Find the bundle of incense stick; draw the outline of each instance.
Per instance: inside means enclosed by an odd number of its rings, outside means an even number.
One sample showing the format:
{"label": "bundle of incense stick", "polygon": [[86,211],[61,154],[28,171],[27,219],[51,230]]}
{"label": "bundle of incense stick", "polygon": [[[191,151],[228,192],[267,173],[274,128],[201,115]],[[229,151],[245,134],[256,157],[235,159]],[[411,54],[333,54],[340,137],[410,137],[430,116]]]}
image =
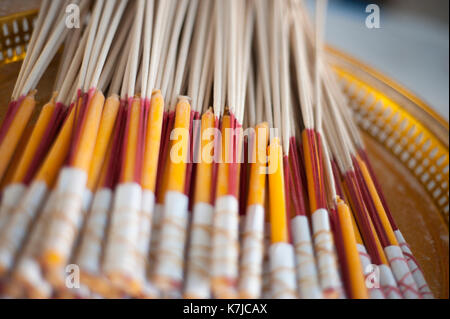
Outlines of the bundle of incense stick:
{"label": "bundle of incense stick", "polygon": [[[433,298],[425,277],[392,216],[344,95],[324,53],[324,26],[326,18],[326,0],[317,0],[313,23],[301,0],[97,0],[43,1],[0,133],[0,293],[2,297],[65,298]],[[36,86],[62,45],[59,70],[54,79],[54,95],[42,108],[36,107]],[[65,7],[71,3],[80,6],[79,28],[67,29]],[[36,123],[29,123],[33,113],[38,113]]]}

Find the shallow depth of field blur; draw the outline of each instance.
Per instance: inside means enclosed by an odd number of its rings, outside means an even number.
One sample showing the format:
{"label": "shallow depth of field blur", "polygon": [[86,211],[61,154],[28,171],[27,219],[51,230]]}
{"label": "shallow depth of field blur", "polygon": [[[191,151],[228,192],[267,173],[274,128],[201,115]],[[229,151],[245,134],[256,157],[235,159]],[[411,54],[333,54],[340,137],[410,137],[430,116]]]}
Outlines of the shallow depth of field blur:
{"label": "shallow depth of field blur", "polygon": [[[449,114],[449,0],[328,0],[327,41],[332,45],[352,55],[378,70],[405,87],[421,98],[448,120]],[[0,16],[10,14],[14,12],[38,8],[40,0],[0,0]],[[380,7],[380,29],[368,29],[364,23],[368,14],[365,12],[366,6],[373,3]],[[313,12],[315,0],[306,0],[309,7]]]}
{"label": "shallow depth of field blur", "polygon": [[[431,0],[427,1],[419,0],[328,0],[329,6],[327,24],[327,41],[332,45],[352,55],[386,75],[414,93],[421,98],[448,120],[449,114],[449,0]],[[368,29],[365,24],[366,17],[370,14],[365,12],[366,6],[373,3],[378,5],[380,9],[380,29]],[[309,9],[314,10],[314,0],[307,0]]]}

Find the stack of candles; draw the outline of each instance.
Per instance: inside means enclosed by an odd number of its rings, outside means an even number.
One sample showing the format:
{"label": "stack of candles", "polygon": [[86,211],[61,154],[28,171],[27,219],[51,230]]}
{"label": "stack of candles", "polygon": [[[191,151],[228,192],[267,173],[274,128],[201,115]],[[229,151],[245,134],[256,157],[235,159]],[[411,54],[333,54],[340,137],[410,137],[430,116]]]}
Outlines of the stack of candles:
{"label": "stack of candles", "polygon": [[[327,60],[323,47],[326,1],[317,0],[314,23],[300,0],[107,0],[43,1],[0,133],[0,293],[2,297],[63,298],[433,298],[419,266],[391,214],[341,88]],[[35,97],[37,84],[62,45],[60,63],[51,100],[37,110]],[[75,3],[80,9],[80,28],[67,29],[65,7]],[[34,113],[39,113],[34,124],[29,123]]]}

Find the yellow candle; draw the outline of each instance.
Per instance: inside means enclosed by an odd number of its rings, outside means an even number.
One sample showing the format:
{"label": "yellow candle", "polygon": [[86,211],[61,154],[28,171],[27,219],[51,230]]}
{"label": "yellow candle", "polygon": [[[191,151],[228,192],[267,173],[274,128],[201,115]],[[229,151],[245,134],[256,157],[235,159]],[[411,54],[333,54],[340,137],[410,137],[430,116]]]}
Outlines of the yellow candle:
{"label": "yellow candle", "polygon": [[351,219],[355,235],[355,236],[357,243],[363,245],[363,241],[360,232],[356,223],[354,215],[350,207],[348,207],[351,213]]}
{"label": "yellow candle", "polygon": [[[177,104],[175,116],[174,131],[183,134],[183,135],[178,136],[178,140],[173,141],[169,156],[170,156],[169,163],[169,178],[167,188],[168,191],[174,191],[182,193],[184,192],[186,172],[186,167],[189,144],[190,113],[190,105],[187,98],[182,97]],[[181,155],[175,162],[173,158]],[[178,142],[180,144],[175,147],[175,146]],[[180,154],[180,149],[183,154]]]}
{"label": "yellow candle", "polygon": [[58,173],[66,158],[70,145],[73,129],[74,122],[74,118],[76,111],[75,106],[71,111],[57,137],[54,143],[35,177],[35,181],[42,181],[46,183],[50,187],[52,186]]}
{"label": "yellow candle", "polygon": [[4,138],[0,145],[0,152],[1,156],[0,165],[0,179],[1,181],[5,173],[12,157],[16,149],[20,139],[31,116],[35,106],[35,101],[34,96],[35,92],[33,92],[24,98],[22,102],[18,108],[13,120],[12,121]]}
{"label": "yellow candle", "polygon": [[226,131],[231,127],[231,122],[230,115],[225,115],[222,117],[221,140],[221,147],[220,162],[218,166],[217,175],[217,179],[216,198],[219,198],[228,194],[228,165],[226,162],[226,155],[230,152],[226,149],[229,148],[229,141],[227,137]]}
{"label": "yellow candle", "polygon": [[26,146],[25,150],[16,170],[12,181],[14,183],[18,183],[22,182],[33,159],[37,151],[39,146],[42,141],[43,136],[48,127],[54,111],[55,109],[55,104],[53,99],[50,102],[43,106],[38,119],[34,127],[30,138]]}
{"label": "yellow candle", "polygon": [[256,129],[254,143],[252,149],[252,153],[253,161],[250,167],[250,173],[248,193],[248,199],[247,206],[255,205],[259,205],[264,206],[265,198],[266,176],[263,172],[266,165],[265,163],[267,146],[268,140],[268,123],[261,123],[256,126],[255,131]]}
{"label": "yellow candle", "polygon": [[0,184],[0,193],[3,189],[3,188],[11,183],[16,183],[13,179],[19,165],[20,161],[23,156],[26,147],[29,141],[33,129],[31,126],[27,126],[19,144],[10,164],[7,170],[3,179]]}
{"label": "yellow candle", "polygon": [[104,95],[100,91],[96,91],[92,99],[91,103],[87,107],[85,122],[83,125],[79,143],[74,157],[73,166],[88,172],[91,162],[92,156],[96,142],[99,127],[104,104],[105,100]]}
{"label": "yellow candle", "polygon": [[142,179],[142,187],[155,193],[155,188],[161,140],[164,109],[164,100],[161,91],[157,90],[152,93],[152,95],[150,103],[149,118],[147,125],[143,166]]}
{"label": "yellow candle", "polygon": [[368,299],[369,297],[365,283],[365,279],[356,244],[357,244],[350,211],[348,207],[343,201],[339,199],[337,208],[338,216],[342,233],[344,248],[345,246],[345,254],[347,262],[351,293],[351,298],[362,299]]}
{"label": "yellow candle", "polygon": [[89,170],[88,177],[87,187],[92,191],[95,187],[98,181],[102,166],[104,165],[108,147],[115,125],[120,104],[119,97],[114,94],[106,99],[101,119],[95,146]]}
{"label": "yellow candle", "polygon": [[315,177],[313,173],[313,165],[311,157],[312,151],[310,148],[310,145],[307,132],[305,129],[302,133],[302,139],[304,152],[305,166],[306,175],[310,206],[311,213],[315,212],[317,209],[316,195],[315,184]]}
{"label": "yellow candle", "polygon": [[124,167],[121,178],[121,183],[128,183],[134,181],[135,173],[136,153],[137,149],[138,133],[140,112],[141,112],[140,98],[134,98],[131,106],[131,111],[129,120],[128,137],[126,144]]}
{"label": "yellow candle", "polygon": [[214,142],[214,136],[212,135],[207,136],[208,138],[203,139],[205,132],[214,128],[215,124],[215,118],[214,114],[211,109],[207,109],[209,110],[202,116],[201,125],[201,130],[200,161],[197,165],[197,169],[196,176],[197,181],[195,187],[195,192],[194,203],[210,203],[211,199],[211,190],[210,192],[212,181],[212,171],[213,163],[205,162],[203,156],[203,152],[207,150],[208,145]]}
{"label": "yellow candle", "polygon": [[276,167],[276,172],[269,172],[269,195],[271,234],[271,243],[288,242],[287,219],[286,214],[285,191],[283,166],[282,149],[278,138],[273,138],[270,144],[269,151],[269,167]]}
{"label": "yellow candle", "polygon": [[358,156],[357,161],[369,190],[371,197],[373,200],[379,217],[382,223],[384,229],[387,235],[390,245],[398,245],[398,242],[386,213],[379,196],[373,181],[366,165]]}
{"label": "yellow candle", "polygon": [[[101,167],[99,177],[97,182],[95,186],[94,184],[94,189],[99,189],[104,186],[109,172],[108,170],[110,166],[110,163],[112,155],[111,153],[113,148],[113,144],[111,143],[110,143],[107,148],[104,163]],[[89,181],[89,177],[91,176],[88,176],[88,183]]]}

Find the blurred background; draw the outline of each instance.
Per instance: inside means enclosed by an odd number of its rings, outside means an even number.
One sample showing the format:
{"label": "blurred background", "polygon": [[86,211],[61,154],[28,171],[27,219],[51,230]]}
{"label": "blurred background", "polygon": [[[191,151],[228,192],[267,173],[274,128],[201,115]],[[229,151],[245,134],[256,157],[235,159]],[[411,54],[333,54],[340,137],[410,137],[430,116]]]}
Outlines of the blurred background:
{"label": "blurred background", "polygon": [[[419,0],[329,0],[327,35],[327,41],[332,45],[350,54],[388,76],[421,98],[448,120],[449,116],[449,0],[431,0],[427,1]],[[366,6],[373,3],[378,5],[380,9],[380,29],[368,29],[365,24],[366,17],[370,14],[365,12]],[[308,6],[314,12],[314,0],[307,0]]]}

